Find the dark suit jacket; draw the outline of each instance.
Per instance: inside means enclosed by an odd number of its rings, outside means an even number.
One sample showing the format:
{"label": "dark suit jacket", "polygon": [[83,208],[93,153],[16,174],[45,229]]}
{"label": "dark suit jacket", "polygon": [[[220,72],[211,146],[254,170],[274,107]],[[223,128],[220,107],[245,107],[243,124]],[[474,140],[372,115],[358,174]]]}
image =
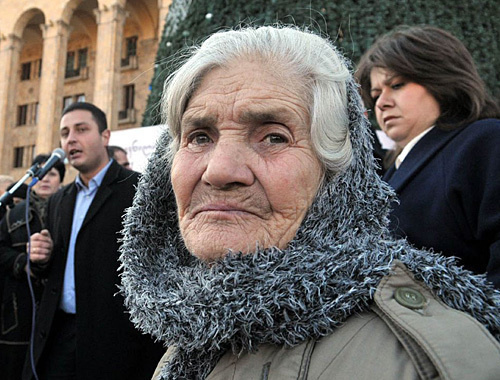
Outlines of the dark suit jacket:
{"label": "dark suit jacket", "polygon": [[405,237],[416,246],[431,248],[448,256],[459,256],[459,264],[476,273],[487,273],[488,279],[494,283],[496,287],[500,287],[500,119],[485,119],[474,123],[466,127],[449,132],[434,128],[419,141],[405,159],[398,170],[391,168],[383,177],[397,192],[401,204],[395,205],[391,217],[391,228],[396,235]]}
{"label": "dark suit jacket", "polygon": [[[125,312],[123,296],[117,295],[119,281],[118,272],[118,265],[119,232],[122,228],[122,216],[125,209],[131,205],[139,173],[132,172],[113,162],[107,172],[86,215],[76,241],[75,252],[76,319],[77,341],[77,378],[86,380],[95,379],[129,379],[133,380],[150,379],[158,362],[164,351],[160,344],[155,344],[150,336],[141,335],[129,320],[129,315]],[[54,247],[45,290],[41,301],[36,328],[34,351],[35,360],[39,360],[51,331],[53,319],[60,302],[63,284],[65,265],[70,238],[73,214],[77,190],[74,182],[61,190],[52,197],[49,202],[48,228],[54,242]],[[31,370],[27,361],[23,375],[24,379],[31,379]]]}

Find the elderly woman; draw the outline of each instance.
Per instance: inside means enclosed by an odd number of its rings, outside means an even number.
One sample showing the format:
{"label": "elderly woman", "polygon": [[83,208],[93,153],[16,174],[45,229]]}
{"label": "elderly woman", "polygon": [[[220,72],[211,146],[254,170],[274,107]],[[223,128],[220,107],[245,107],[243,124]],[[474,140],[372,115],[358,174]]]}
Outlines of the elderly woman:
{"label": "elderly woman", "polygon": [[357,72],[365,104],[374,111],[379,125],[397,144],[401,150],[394,165],[383,177],[396,191],[400,202],[395,204],[391,216],[391,230],[399,237],[406,237],[414,246],[431,248],[448,256],[460,257],[459,264],[476,273],[486,272],[489,280],[500,288],[500,155],[498,151],[500,144],[500,111],[487,93],[470,54],[459,40],[446,31],[430,26],[400,28],[380,38],[362,57]]}
{"label": "elderly woman", "polygon": [[496,378],[500,371],[500,315],[500,294],[485,284],[485,280],[453,265],[451,259],[411,248],[406,242],[387,239],[386,224],[391,191],[376,175],[368,127],[356,86],[345,62],[330,42],[314,34],[287,27],[262,27],[217,33],[206,40],[167,82],[163,102],[169,130],[161,137],[142,179],[133,205],[127,212],[122,249],[122,287],[133,323],[144,332],[150,333],[169,347],[153,378],[158,379],[336,379]]}

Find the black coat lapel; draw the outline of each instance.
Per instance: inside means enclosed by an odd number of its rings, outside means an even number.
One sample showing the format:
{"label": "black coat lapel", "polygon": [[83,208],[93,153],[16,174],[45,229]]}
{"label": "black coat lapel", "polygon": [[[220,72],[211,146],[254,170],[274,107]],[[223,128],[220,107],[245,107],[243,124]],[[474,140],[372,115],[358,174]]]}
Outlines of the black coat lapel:
{"label": "black coat lapel", "polygon": [[77,188],[75,183],[73,183],[66,188],[62,197],[61,202],[57,207],[61,210],[67,210],[67,212],[62,212],[58,211],[59,219],[58,225],[60,229],[64,247],[68,247],[70,239],[71,233],[74,210],[76,200]]}
{"label": "black coat lapel", "polygon": [[113,187],[109,186],[116,181],[120,170],[120,166],[114,161],[113,161],[105,175],[101,184],[88,210],[84,220],[81,228],[85,227],[99,211],[99,210],[110,196],[112,195],[113,191]]}
{"label": "black coat lapel", "polygon": [[451,131],[444,131],[438,128],[434,128],[421,139],[410,152],[401,165],[397,170],[391,168],[384,176],[383,179],[389,183],[396,192],[400,192],[412,178],[414,178],[418,173],[440,150],[452,139],[465,128],[462,128]]}

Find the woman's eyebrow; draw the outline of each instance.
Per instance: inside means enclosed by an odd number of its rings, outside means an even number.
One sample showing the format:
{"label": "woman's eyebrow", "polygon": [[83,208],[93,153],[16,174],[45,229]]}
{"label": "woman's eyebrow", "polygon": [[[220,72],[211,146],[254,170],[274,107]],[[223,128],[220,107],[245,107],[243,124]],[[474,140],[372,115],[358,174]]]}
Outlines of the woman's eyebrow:
{"label": "woman's eyebrow", "polygon": [[217,118],[213,116],[188,116],[184,118],[183,118],[181,122],[182,127],[187,127],[191,129],[202,128],[210,128],[215,126],[217,122]]}
{"label": "woman's eyebrow", "polygon": [[277,107],[279,108],[268,109],[264,111],[251,111],[253,110],[243,112],[239,117],[239,121],[242,123],[255,124],[253,123],[260,124],[266,122],[278,121],[283,120],[285,121],[293,118],[293,113],[288,109],[284,107]]}

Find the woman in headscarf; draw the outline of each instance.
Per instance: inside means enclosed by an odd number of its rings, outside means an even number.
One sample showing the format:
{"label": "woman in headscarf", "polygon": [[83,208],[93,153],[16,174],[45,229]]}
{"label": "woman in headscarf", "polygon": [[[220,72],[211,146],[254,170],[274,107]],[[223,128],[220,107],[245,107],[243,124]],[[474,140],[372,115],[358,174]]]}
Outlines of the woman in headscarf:
{"label": "woman in headscarf", "polygon": [[169,348],[157,369],[154,379],[361,379],[474,378],[494,379],[500,371],[500,316],[500,295],[480,277],[454,266],[452,259],[411,248],[405,241],[389,240],[386,225],[392,192],[377,176],[371,150],[370,134],[356,86],[347,64],[331,43],[315,34],[289,27],[262,27],[216,33],[206,40],[167,82],[163,99],[168,131],[161,136],[139,185],[133,206],[127,211],[122,249],[122,287],[132,319],[138,328],[164,342]]}

